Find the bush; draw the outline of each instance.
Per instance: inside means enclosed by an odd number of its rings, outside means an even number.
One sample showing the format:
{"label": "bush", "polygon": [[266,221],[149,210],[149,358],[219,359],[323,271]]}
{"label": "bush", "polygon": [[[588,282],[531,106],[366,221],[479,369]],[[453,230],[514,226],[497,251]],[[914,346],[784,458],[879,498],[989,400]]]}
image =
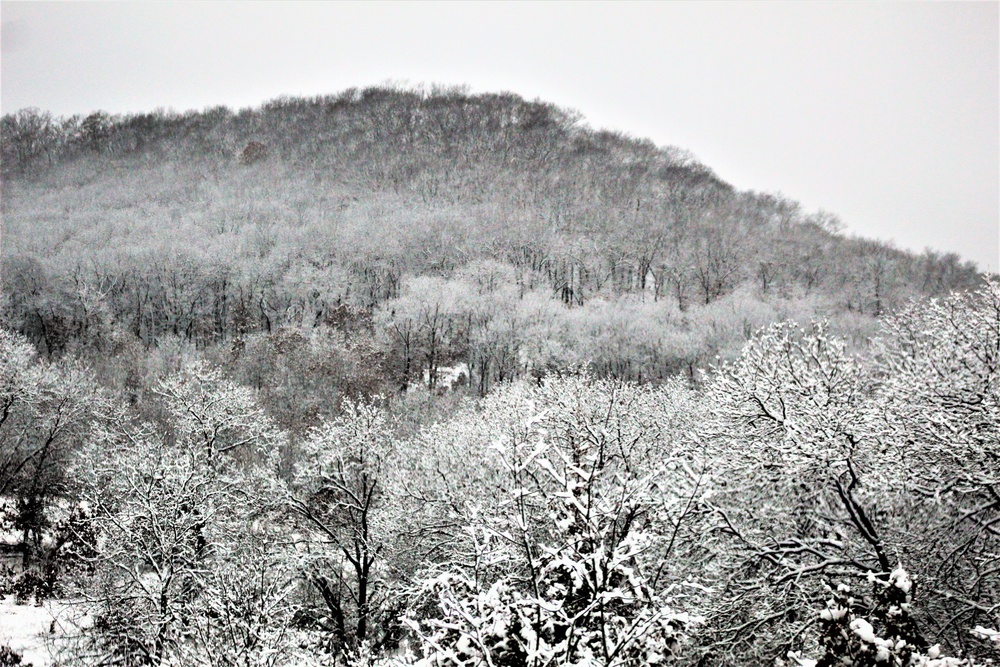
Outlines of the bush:
{"label": "bush", "polygon": [[39,606],[43,600],[52,597],[54,590],[54,577],[51,570],[44,573],[34,569],[28,569],[13,577],[10,584],[10,590],[15,596],[16,603],[23,605],[33,598]]}
{"label": "bush", "polygon": [[803,659],[795,653],[788,654],[793,664],[816,667],[835,667],[846,664],[862,667],[879,667],[883,665],[906,665],[914,667],[958,667],[972,663],[960,659],[943,657],[939,646],[928,646],[911,617],[913,581],[900,565],[887,576],[870,573],[868,579],[873,588],[870,595],[854,592],[849,585],[842,583],[835,588],[828,586],[831,596],[825,609],[819,613],[820,643],[823,653],[819,660]]}
{"label": "bush", "polygon": [[23,663],[21,654],[15,651],[6,645],[0,645],[0,667],[32,667],[32,663]]}

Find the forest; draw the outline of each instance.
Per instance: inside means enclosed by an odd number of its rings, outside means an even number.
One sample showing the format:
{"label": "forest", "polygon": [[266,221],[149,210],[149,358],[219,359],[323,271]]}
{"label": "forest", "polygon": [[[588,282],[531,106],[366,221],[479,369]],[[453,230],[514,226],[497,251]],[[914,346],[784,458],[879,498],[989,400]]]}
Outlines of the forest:
{"label": "forest", "polygon": [[[1000,653],[1000,281],[951,253],[903,251],[890,244],[846,235],[831,212],[809,212],[783,195],[736,190],[683,150],[588,127],[578,113],[508,93],[471,95],[466,89],[382,86],[311,99],[280,98],[253,109],[58,118],[33,108],[2,117],[0,279],[0,557],[0,598],[22,606],[55,600],[69,610],[48,646],[57,665],[350,665],[492,666],[782,665],[987,665]],[[0,666],[25,664],[0,631]]]}

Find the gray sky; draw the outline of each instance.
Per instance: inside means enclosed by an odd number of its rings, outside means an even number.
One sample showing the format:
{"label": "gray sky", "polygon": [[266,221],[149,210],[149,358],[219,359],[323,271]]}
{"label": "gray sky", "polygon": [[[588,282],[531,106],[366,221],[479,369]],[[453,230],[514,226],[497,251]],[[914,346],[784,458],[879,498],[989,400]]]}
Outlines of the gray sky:
{"label": "gray sky", "polygon": [[93,111],[136,112],[162,107],[181,111],[223,104],[236,108],[254,106],[280,95],[315,95],[384,82],[468,84],[474,92],[507,90],[578,110],[589,124],[684,148],[738,188],[783,193],[811,209],[822,208],[840,215],[850,232],[894,241],[902,248],[952,250],[994,272],[1000,264],[998,64],[998,2],[933,3],[719,3],[266,3],[237,2],[55,3],[3,1],[2,6],[2,112],[33,106],[61,115]]}

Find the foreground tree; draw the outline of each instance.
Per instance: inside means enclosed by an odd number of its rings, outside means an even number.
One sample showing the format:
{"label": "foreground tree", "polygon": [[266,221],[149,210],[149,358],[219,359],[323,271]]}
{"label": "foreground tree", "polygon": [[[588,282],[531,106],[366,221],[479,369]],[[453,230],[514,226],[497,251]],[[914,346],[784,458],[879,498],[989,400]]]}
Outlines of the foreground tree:
{"label": "foreground tree", "polygon": [[[809,643],[814,616],[802,611],[817,606],[827,585],[864,578],[871,582],[873,603],[865,612],[869,626],[886,629],[880,637],[904,642],[916,656],[934,640],[956,655],[985,656],[991,649],[969,632],[974,626],[996,624],[997,410],[996,378],[1000,301],[995,283],[976,293],[918,305],[887,321],[874,364],[848,354],[845,342],[829,335],[823,324],[802,331],[789,324],[773,326],[750,342],[739,359],[720,368],[707,391],[717,417],[706,424],[715,448],[712,456],[726,473],[713,501],[718,520],[716,549],[727,569],[715,614],[709,617],[706,653],[736,662],[782,659],[786,652]],[[879,603],[903,569],[907,568],[906,580],[922,591],[915,606],[908,599]],[[907,627],[894,629],[904,605]]]}
{"label": "foreground tree", "polygon": [[[659,465],[651,470],[643,448],[666,444],[642,426],[647,415],[624,413],[623,407],[641,408],[644,401],[622,385],[575,378],[552,381],[536,391],[520,385],[505,388],[492,402],[484,420],[493,427],[490,447],[477,446],[497,473],[492,490],[466,502],[464,534],[453,554],[426,573],[414,593],[408,624],[416,636],[423,664],[488,665],[517,664],[531,665],[566,664],[625,665],[661,664],[676,655],[696,618],[675,610],[654,586],[659,558],[670,558],[669,532],[663,529],[675,508],[665,496],[691,493],[686,470]],[[683,458],[679,452],[659,451],[676,464]],[[590,401],[608,390],[601,401]]]}
{"label": "foreground tree", "polygon": [[899,537],[909,560],[921,575],[924,602],[918,615],[946,646],[967,655],[989,655],[986,645],[967,631],[973,626],[1000,627],[1000,396],[1000,280],[993,276],[980,290],[954,294],[946,299],[917,302],[886,321],[875,345],[876,371],[880,380],[878,399],[883,437],[899,465],[895,468],[911,502],[911,516],[920,518],[920,529],[909,528]]}
{"label": "foreground tree", "polygon": [[867,408],[872,385],[862,365],[848,353],[844,342],[830,335],[823,324],[802,330],[789,323],[773,326],[752,340],[737,360],[720,368],[706,392],[715,417],[704,425],[721,480],[713,502],[718,522],[714,549],[724,565],[723,591],[709,622],[705,651],[726,661],[743,662],[772,661],[794,647],[813,620],[802,612],[817,602],[825,576],[865,576],[871,571],[885,581],[899,557],[886,537],[883,500],[887,505],[893,498],[884,494],[894,470]]}
{"label": "foreground tree", "polygon": [[67,471],[91,430],[90,422],[106,400],[90,373],[72,362],[46,362],[38,359],[34,348],[24,337],[0,329],[0,522],[19,534],[25,567],[37,590],[25,590],[26,594],[50,595],[58,573],[59,551],[71,541],[71,535],[59,533],[57,524],[69,516],[61,516],[56,504],[63,499],[68,506],[77,482]]}
{"label": "foreground tree", "polygon": [[287,503],[305,536],[297,560],[307,582],[322,601],[322,612],[316,614],[320,627],[330,636],[329,651],[340,657],[357,658],[361,652],[379,652],[392,645],[399,635],[394,617],[400,611],[394,608],[387,586],[386,552],[392,531],[391,509],[386,502],[386,477],[394,456],[394,443],[386,412],[379,405],[344,399],[341,415],[312,430],[302,446],[302,459],[296,468]]}
{"label": "foreground tree", "polygon": [[[868,577],[872,590],[870,596],[852,589],[852,585],[841,583],[835,588],[826,586],[831,597],[826,601],[826,608],[819,612],[820,652],[818,660],[801,657],[798,652],[788,652],[789,663],[805,667],[833,667],[848,664],[864,667],[877,667],[881,665],[905,665],[913,667],[953,667],[972,666],[974,662],[942,656],[940,645],[926,647],[911,618],[913,582],[903,567],[896,567],[885,581],[872,575]],[[777,664],[788,664],[780,659]]]}
{"label": "foreground tree", "polygon": [[273,560],[280,543],[267,517],[276,493],[274,443],[281,440],[253,404],[250,395],[221,381],[211,369],[198,365],[160,384],[175,437],[169,441],[148,424],[136,423],[121,409],[106,416],[100,431],[78,464],[77,474],[87,482],[84,497],[90,509],[95,537],[94,576],[83,591],[94,620],[75,656],[87,664],[167,665],[172,664],[234,665],[279,664],[287,655],[282,628],[291,616],[284,605],[291,579],[279,569],[260,568]]}

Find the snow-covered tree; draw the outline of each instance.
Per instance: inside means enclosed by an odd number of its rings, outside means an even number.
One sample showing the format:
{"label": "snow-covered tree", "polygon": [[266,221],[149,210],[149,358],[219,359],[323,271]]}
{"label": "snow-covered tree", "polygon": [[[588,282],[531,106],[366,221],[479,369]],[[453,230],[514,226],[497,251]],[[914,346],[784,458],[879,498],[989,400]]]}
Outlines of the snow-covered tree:
{"label": "snow-covered tree", "polygon": [[[626,385],[576,377],[548,380],[541,388],[514,384],[488,400],[481,422],[490,426],[483,439],[468,443],[480,453],[477,462],[497,471],[485,493],[466,497],[460,508],[454,495],[450,504],[464,516],[464,538],[452,547],[452,555],[427,571],[415,593],[408,619],[425,664],[486,665],[519,664],[639,665],[664,663],[676,654],[694,618],[676,610],[652,585],[671,532],[661,530],[677,507],[664,497],[698,493],[690,468],[680,465],[683,452],[670,451],[671,444],[650,414],[652,394]],[[466,422],[463,435],[475,430]]]}
{"label": "snow-covered tree", "polygon": [[388,595],[385,556],[393,529],[386,502],[386,479],[394,454],[394,441],[385,410],[376,403],[355,402],[345,398],[341,415],[313,429],[302,445],[302,458],[296,468],[287,503],[304,534],[296,556],[305,578],[322,600],[319,623],[331,638],[330,647],[335,654],[353,658],[365,645],[377,651],[394,640],[396,623],[392,613],[392,601]]}
{"label": "snow-covered tree", "polygon": [[804,658],[799,651],[789,651],[788,661],[778,659],[777,664],[804,667],[835,667],[847,664],[863,667],[880,667],[884,665],[901,665],[911,667],[961,667],[974,665],[972,661],[943,656],[940,645],[927,646],[910,618],[914,585],[905,569],[898,565],[887,579],[878,578],[871,572],[868,577],[872,592],[868,595],[854,590],[850,584],[840,583],[836,587],[826,586],[829,597],[824,608],[818,615],[820,653],[818,659]]}
{"label": "snow-covered tree", "polygon": [[922,632],[954,652],[974,655],[984,647],[968,632],[975,624],[995,625],[998,578],[996,574],[997,460],[997,370],[1000,291],[992,280],[979,292],[922,303],[886,320],[872,359],[857,358],[821,324],[802,331],[791,324],[776,325],[750,341],[739,359],[718,369],[705,393],[715,417],[704,424],[722,480],[712,501],[718,518],[715,552],[730,571],[714,613],[709,615],[706,650],[741,660],[772,660],[808,639],[809,616],[801,612],[818,601],[824,579],[862,577],[870,570],[883,586],[891,580],[897,562],[907,562],[922,593],[910,614],[913,646],[921,647]]}
{"label": "snow-covered tree", "polygon": [[159,382],[156,392],[164,401],[170,423],[187,445],[202,448],[209,459],[228,452],[246,454],[269,451],[278,444],[281,435],[259,405],[253,390],[226,379],[220,369],[203,362],[195,362]]}
{"label": "snow-covered tree", "polygon": [[238,480],[219,479],[201,457],[173,447],[149,433],[131,433],[115,447],[105,439],[102,453],[95,452],[92,487],[86,498],[93,509],[98,534],[97,553],[99,572],[93,589],[89,594],[93,603],[95,651],[130,664],[168,664],[186,640],[185,619],[191,617],[192,606],[205,589],[205,580],[212,571],[211,561],[220,545],[238,538],[242,525],[234,511],[245,506]]}
{"label": "snow-covered tree", "polygon": [[943,479],[955,480],[961,492],[970,493],[1000,484],[997,464],[1000,459],[1000,279],[993,277],[979,290],[969,293],[957,293],[945,299],[916,302],[902,312],[886,319],[875,346],[881,380],[880,397],[887,403],[886,422],[901,451],[907,455],[907,476],[933,484]]}
{"label": "snow-covered tree", "polygon": [[893,468],[896,483],[904,487],[911,504],[899,539],[907,551],[906,560],[925,581],[921,618],[943,633],[939,640],[970,655],[989,655],[985,644],[968,633],[969,628],[982,624],[991,628],[1000,624],[1000,483],[1000,279],[993,276],[977,291],[954,294],[946,299],[917,302],[883,322],[883,330],[874,345],[879,386],[876,399],[882,438],[896,463]]}
{"label": "snow-covered tree", "polygon": [[51,592],[58,569],[58,552],[69,539],[68,535],[53,536],[59,518],[53,512],[56,501],[70,496],[75,483],[67,471],[73,458],[90,432],[90,422],[107,400],[99,389],[91,373],[71,362],[48,362],[37,359],[34,347],[22,336],[0,329],[0,525],[6,523],[20,534],[26,563],[43,587],[37,593]]}
{"label": "snow-covered tree", "polygon": [[196,603],[191,606],[187,625],[189,640],[179,647],[180,664],[204,667],[275,667],[289,665],[300,667],[311,664],[312,654],[308,635],[296,629],[295,616],[299,608],[292,600],[297,586],[298,573],[288,565],[285,551],[286,545],[279,535],[263,533],[257,530],[252,538],[240,540],[231,546],[226,558],[216,561],[203,580],[204,588]]}
{"label": "snow-covered tree", "polygon": [[[123,409],[105,415],[99,432],[78,462],[76,472],[87,483],[83,494],[92,518],[95,575],[82,589],[94,619],[76,659],[137,665],[205,664],[210,665],[265,664],[279,648],[268,642],[280,636],[269,626],[283,617],[268,610],[284,601],[286,580],[279,571],[259,570],[254,578],[246,561],[269,562],[267,545],[278,543],[268,512],[276,506],[281,489],[274,475],[273,448],[281,439],[244,391],[223,382],[204,381],[216,374],[203,366],[162,382],[174,437],[168,440],[151,425],[134,422]],[[201,623],[206,617],[218,621],[209,631]]]}
{"label": "snow-covered tree", "polygon": [[748,343],[739,359],[719,367],[705,392],[714,416],[703,425],[720,480],[713,502],[718,522],[713,550],[729,574],[718,584],[724,592],[710,615],[705,650],[739,660],[773,660],[793,646],[809,621],[802,613],[818,595],[822,577],[831,573],[862,575],[870,570],[887,579],[896,556],[886,539],[882,503],[890,500],[884,493],[892,462],[879,438],[869,408],[871,382],[862,364],[847,352],[846,342],[831,336],[823,323],[803,330],[790,322],[767,328]]}

